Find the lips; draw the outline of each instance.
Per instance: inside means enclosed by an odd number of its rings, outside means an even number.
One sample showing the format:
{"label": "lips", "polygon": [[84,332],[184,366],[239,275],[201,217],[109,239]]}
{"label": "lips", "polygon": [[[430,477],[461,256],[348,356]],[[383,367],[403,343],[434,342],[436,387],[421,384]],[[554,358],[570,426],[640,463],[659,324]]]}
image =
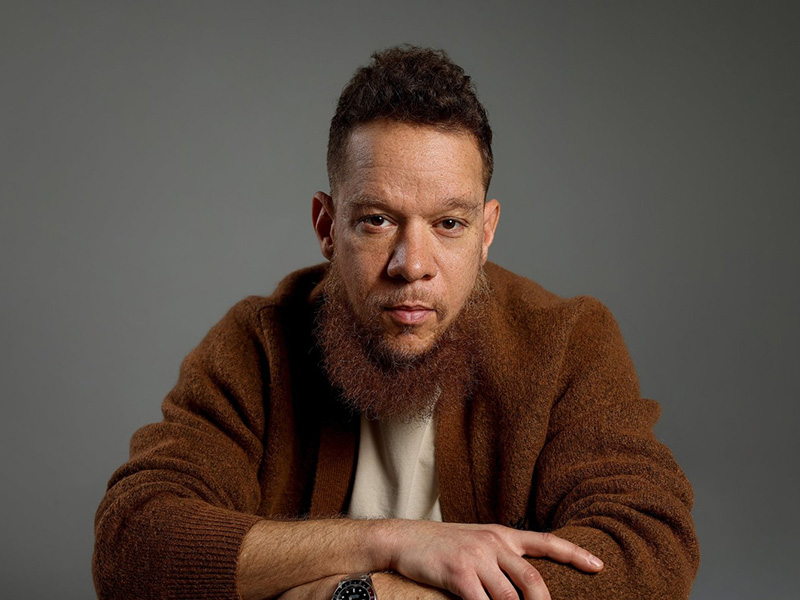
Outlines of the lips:
{"label": "lips", "polygon": [[434,316],[436,313],[435,309],[421,304],[405,304],[399,305],[383,307],[384,311],[396,322],[403,325],[417,325]]}

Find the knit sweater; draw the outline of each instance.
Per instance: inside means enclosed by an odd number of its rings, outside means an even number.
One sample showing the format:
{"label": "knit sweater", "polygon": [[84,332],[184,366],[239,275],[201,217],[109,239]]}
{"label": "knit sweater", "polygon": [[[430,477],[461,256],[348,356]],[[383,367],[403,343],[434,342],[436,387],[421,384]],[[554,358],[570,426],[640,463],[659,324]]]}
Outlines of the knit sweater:
{"label": "knit sweater", "polygon": [[[543,575],[553,599],[687,599],[700,556],[691,518],[692,489],[667,448],[651,433],[660,412],[657,403],[641,398],[635,371],[613,316],[601,303],[586,296],[563,300],[533,282],[488,263],[487,270],[492,289],[485,332],[487,336],[472,391],[443,390],[462,397],[443,398],[437,413],[436,449],[442,516],[445,521],[498,524],[541,531],[550,531],[591,551],[605,562],[603,571],[591,575],[546,559],[528,559]],[[313,320],[326,267],[317,266],[290,274],[270,297],[250,297],[235,305],[183,362],[178,381],[162,403],[163,421],[143,427],[131,439],[130,460],[113,474],[97,513],[93,574],[99,598],[148,598],[237,599],[236,563],[243,536],[259,519],[332,518],[346,511],[354,475],[359,419],[344,408],[320,369],[320,357],[313,341]]]}

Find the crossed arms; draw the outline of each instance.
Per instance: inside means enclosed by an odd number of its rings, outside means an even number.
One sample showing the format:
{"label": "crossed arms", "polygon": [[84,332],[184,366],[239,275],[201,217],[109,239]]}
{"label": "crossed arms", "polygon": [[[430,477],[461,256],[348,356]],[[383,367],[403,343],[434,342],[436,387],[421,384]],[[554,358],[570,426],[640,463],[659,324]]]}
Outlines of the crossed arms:
{"label": "crossed arms", "polygon": [[[585,343],[581,322],[607,321],[587,352],[593,361],[564,374],[565,387],[551,411],[548,440],[541,450],[531,486],[531,522],[535,528],[551,529],[553,536],[501,527],[395,521],[361,522],[344,519],[297,521],[314,485],[313,463],[300,441],[312,438],[296,408],[288,380],[289,361],[280,354],[283,342],[264,332],[279,330],[287,315],[271,304],[249,299],[233,308],[184,361],[178,383],[163,404],[164,421],[141,429],[131,441],[131,459],[114,474],[97,514],[93,570],[99,598],[184,598],[245,599],[285,595],[284,600],[319,599],[329,596],[342,574],[391,569],[400,575],[377,574],[373,580],[383,600],[451,593],[472,600],[489,594],[496,600],[516,599],[516,585],[528,600],[552,598],[686,598],[697,567],[697,548],[690,516],[691,490],[666,449],[655,441],[650,431],[658,410],[632,395],[637,393],[616,327],[603,310],[593,306],[577,322],[566,355]],[[606,563],[601,570],[589,563],[589,551]],[[627,387],[624,401],[607,391]],[[643,402],[634,412],[624,404]]]}
{"label": "crossed arms", "polygon": [[[326,520],[298,523],[260,522],[245,535],[238,567],[239,592],[244,600],[258,600],[284,594],[284,600],[300,598],[324,600],[330,596],[342,574],[393,570],[405,577],[374,578],[381,598],[400,598],[442,594],[437,590],[446,590],[467,600],[481,600],[488,596],[500,600],[516,600],[518,588],[527,600],[546,600],[550,598],[546,585],[539,573],[523,556],[545,556],[590,572],[599,571],[603,564],[586,550],[553,535],[517,530],[495,525],[478,525],[395,520],[356,521],[351,520]],[[394,593],[381,593],[381,587]]]}

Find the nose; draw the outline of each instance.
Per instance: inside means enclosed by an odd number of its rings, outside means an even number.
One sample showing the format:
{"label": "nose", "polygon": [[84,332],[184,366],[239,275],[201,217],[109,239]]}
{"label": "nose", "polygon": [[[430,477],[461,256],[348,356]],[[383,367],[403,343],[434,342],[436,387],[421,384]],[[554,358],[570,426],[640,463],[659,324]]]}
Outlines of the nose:
{"label": "nose", "polygon": [[409,282],[433,278],[438,272],[431,240],[422,227],[417,227],[408,225],[400,230],[386,271],[390,277],[404,279]]}

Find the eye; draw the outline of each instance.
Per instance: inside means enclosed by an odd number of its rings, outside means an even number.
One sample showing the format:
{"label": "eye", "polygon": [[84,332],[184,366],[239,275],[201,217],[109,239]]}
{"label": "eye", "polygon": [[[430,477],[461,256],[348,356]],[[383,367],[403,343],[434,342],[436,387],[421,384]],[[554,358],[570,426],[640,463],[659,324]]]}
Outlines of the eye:
{"label": "eye", "polygon": [[364,228],[365,231],[375,233],[386,230],[391,225],[391,221],[386,217],[381,215],[376,214],[374,215],[368,215],[358,219],[358,225]]}
{"label": "eye", "polygon": [[441,221],[441,225],[444,229],[448,230],[452,230],[458,227],[460,223],[455,219],[449,218],[451,219],[445,219]]}
{"label": "eye", "polygon": [[367,217],[363,220],[370,225],[377,227],[379,227],[386,223],[386,218],[382,216],[378,215],[374,215]]}
{"label": "eye", "polygon": [[459,235],[462,233],[466,226],[463,222],[455,218],[445,218],[438,222],[437,226],[442,233],[445,233],[450,236]]}

